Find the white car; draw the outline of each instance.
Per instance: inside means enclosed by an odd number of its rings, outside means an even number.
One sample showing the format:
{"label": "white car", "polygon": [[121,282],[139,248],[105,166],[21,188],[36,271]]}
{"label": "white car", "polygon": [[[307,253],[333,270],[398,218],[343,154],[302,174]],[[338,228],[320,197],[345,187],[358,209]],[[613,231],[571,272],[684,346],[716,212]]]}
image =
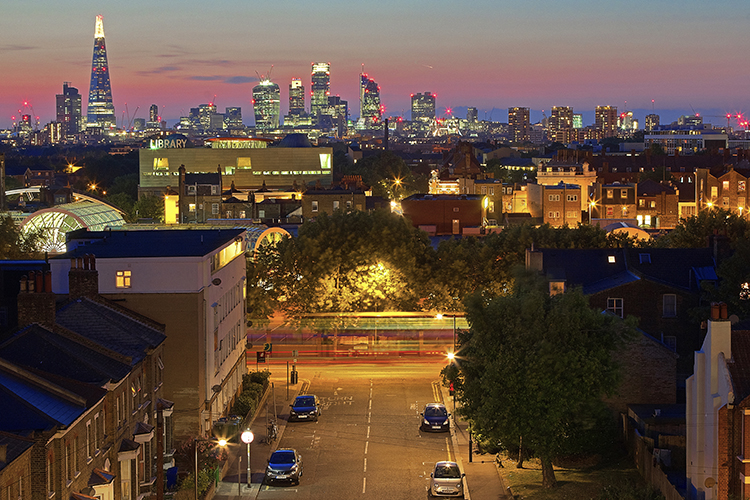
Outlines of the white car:
{"label": "white car", "polygon": [[448,461],[442,461],[436,463],[434,471],[430,474],[430,487],[428,495],[431,497],[464,497],[463,479],[465,474],[461,472],[457,463]]}

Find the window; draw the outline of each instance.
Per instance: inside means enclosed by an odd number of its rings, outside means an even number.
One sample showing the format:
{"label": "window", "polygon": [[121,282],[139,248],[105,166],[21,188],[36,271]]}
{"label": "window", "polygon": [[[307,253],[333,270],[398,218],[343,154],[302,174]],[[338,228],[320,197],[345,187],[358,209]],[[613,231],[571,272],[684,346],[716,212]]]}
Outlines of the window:
{"label": "window", "polygon": [[728,207],[729,205],[729,197],[723,197],[722,200],[722,204],[724,207]]}
{"label": "window", "polygon": [[243,219],[246,218],[246,212],[243,210],[239,212],[239,218]]}
{"label": "window", "polygon": [[[347,210],[351,210],[352,206],[352,201],[348,200],[347,202],[346,200],[346,208]],[[455,208],[454,211],[457,211]]]}
{"label": "window", "polygon": [[622,206],[621,209],[622,217],[627,217],[628,215],[628,207],[626,206]]}
{"label": "window", "polygon": [[610,218],[614,217],[614,211],[613,207],[609,206],[607,207],[606,208],[606,217]]}
{"label": "window", "polygon": [[650,264],[651,262],[650,254],[648,253],[640,253],[639,256],[639,263],[643,264],[646,263]]}
{"label": "window", "polygon": [[725,180],[723,181],[722,182],[722,190],[729,190],[729,180]]}
{"label": "window", "polygon": [[622,199],[627,198],[627,190],[623,189],[622,189],[620,193]]}
{"label": "window", "polygon": [[712,186],[711,189],[711,198],[713,199],[717,197],[718,195],[718,187],[716,186]]}
{"label": "window", "polygon": [[336,201],[333,201],[333,210],[338,210],[340,207],[340,202],[338,200],[334,200]]}
{"label": "window", "polygon": [[489,190],[489,194],[492,196],[494,196],[494,187],[490,187]]}
{"label": "window", "polygon": [[159,170],[168,170],[169,168],[168,158],[154,158],[153,163],[153,169],[154,171]]}
{"label": "window", "polygon": [[190,203],[192,204],[189,204],[189,212],[195,212],[196,210],[196,205],[194,203]]}
{"label": "window", "polygon": [[494,213],[495,209],[495,202],[493,201],[489,201],[488,204],[488,210],[490,213]]}
{"label": "window", "polygon": [[311,204],[311,211],[314,212],[318,212],[318,201],[312,201]]}
{"label": "window", "polygon": [[486,193],[487,189],[485,186],[482,186],[481,189],[481,194],[488,194]]}
{"label": "window", "polygon": [[744,192],[746,188],[746,184],[745,181],[738,181],[738,192]]}
{"label": "window", "polygon": [[125,270],[123,271],[116,271],[116,288],[131,288],[131,270]]}
{"label": "window", "polygon": [[638,203],[640,207],[644,207],[645,205],[645,201],[644,199],[640,199],[639,198]]}
{"label": "window", "polygon": [[567,218],[570,219],[576,219],[577,217],[577,215],[575,211],[568,211],[566,215]]}
{"label": "window", "polygon": [[92,428],[91,423],[89,420],[86,424],[86,454],[87,460],[91,460],[93,454],[92,451]]}
{"label": "window", "polygon": [[654,201],[650,201],[650,208],[656,208],[656,202]]}
{"label": "window", "polygon": [[558,194],[550,194],[549,197],[549,201],[560,201],[560,195]]}
{"label": "window", "polygon": [[265,210],[263,209],[259,209],[258,212],[258,217],[261,219],[265,218]]}
{"label": "window", "polygon": [[212,214],[215,215],[219,213],[219,204],[217,203],[212,203]]}
{"label": "window", "polygon": [[217,185],[211,185],[211,194],[213,195],[217,195],[219,192],[219,186]]}
{"label": "window", "polygon": [[623,298],[607,298],[607,311],[608,311],[620,317],[623,317]]}
{"label": "window", "polygon": [[608,263],[615,263],[616,261],[616,257],[613,255],[609,255],[608,258]]}
{"label": "window", "polygon": [[569,202],[573,202],[578,201],[578,196],[576,195],[567,195],[567,201]]}
{"label": "window", "polygon": [[194,195],[196,194],[197,186],[195,185],[188,185],[187,187],[187,191],[189,195]]}
{"label": "window", "polygon": [[614,190],[612,189],[607,189],[607,198],[611,198],[610,199],[614,197]]}
{"label": "window", "polygon": [[663,317],[677,317],[677,303],[675,294],[663,294]]}

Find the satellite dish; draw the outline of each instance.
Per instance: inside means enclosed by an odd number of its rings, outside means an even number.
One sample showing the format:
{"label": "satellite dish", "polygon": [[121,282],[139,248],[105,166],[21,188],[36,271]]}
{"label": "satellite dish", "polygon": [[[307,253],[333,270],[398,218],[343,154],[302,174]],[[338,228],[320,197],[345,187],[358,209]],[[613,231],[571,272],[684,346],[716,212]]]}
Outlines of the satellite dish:
{"label": "satellite dish", "polygon": [[732,325],[736,324],[739,322],[739,318],[737,315],[733,314],[728,318]]}
{"label": "satellite dish", "polygon": [[221,284],[221,280],[220,278],[216,278],[212,280],[212,284],[216,286],[217,286]]}

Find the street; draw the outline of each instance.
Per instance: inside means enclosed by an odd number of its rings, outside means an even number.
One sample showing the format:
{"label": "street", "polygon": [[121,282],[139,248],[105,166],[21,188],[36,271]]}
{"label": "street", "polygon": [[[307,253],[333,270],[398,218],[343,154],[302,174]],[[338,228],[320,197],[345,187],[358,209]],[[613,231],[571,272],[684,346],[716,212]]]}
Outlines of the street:
{"label": "street", "polygon": [[[438,383],[441,362],[416,364],[309,366],[300,375],[304,390],[319,397],[322,404],[322,414],[318,422],[287,422],[278,448],[296,448],[302,456],[304,469],[299,486],[281,485],[263,485],[257,497],[263,499],[295,498],[300,499],[326,498],[351,499],[362,497],[404,499],[426,497],[430,472],[436,461],[455,459],[449,433],[424,433],[419,430],[421,412],[425,404],[441,399]],[[288,406],[282,385],[277,384],[276,403],[279,413],[286,413]]]}

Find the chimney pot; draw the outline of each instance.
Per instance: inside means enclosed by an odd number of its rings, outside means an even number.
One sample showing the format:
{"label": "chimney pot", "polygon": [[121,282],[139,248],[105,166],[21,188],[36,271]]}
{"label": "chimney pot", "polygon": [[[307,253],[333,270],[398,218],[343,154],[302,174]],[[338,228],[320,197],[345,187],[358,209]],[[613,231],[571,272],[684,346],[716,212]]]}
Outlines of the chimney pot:
{"label": "chimney pot", "polygon": [[29,293],[33,293],[35,288],[35,273],[36,272],[32,271],[29,274],[28,285],[27,290]]}

